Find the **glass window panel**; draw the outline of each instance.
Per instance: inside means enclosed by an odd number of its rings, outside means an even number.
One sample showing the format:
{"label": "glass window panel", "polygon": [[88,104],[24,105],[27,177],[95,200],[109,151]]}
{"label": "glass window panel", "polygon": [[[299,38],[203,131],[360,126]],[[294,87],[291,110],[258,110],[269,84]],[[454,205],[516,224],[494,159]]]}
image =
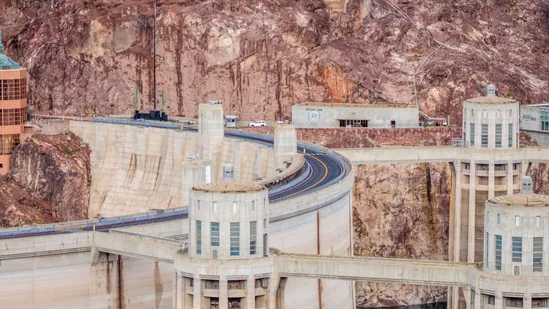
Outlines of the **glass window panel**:
{"label": "glass window panel", "polygon": [[481,143],[482,147],[488,147],[488,124],[482,124],[481,127]]}
{"label": "glass window panel", "polygon": [[512,261],[515,262],[521,262],[522,260],[522,237],[512,237]]}
{"label": "glass window panel", "polygon": [[495,269],[497,270],[501,270],[502,262],[502,239],[501,235],[495,235]]}
{"label": "glass window panel", "polygon": [[472,123],[470,125],[470,146],[474,146],[475,140],[475,125],[476,124]]}
{"label": "glass window panel", "polygon": [[533,242],[533,272],[543,272],[543,237],[534,237]]}
{"label": "glass window panel", "polygon": [[496,124],[495,129],[496,129],[495,144],[496,148],[501,148],[502,146],[502,124]]}
{"label": "glass window panel", "polygon": [[231,222],[230,225],[230,255],[233,256],[239,256],[240,254],[239,242],[240,238],[240,223],[238,222]]}
{"label": "glass window panel", "polygon": [[219,230],[219,222],[211,222],[211,246],[219,246],[220,241]]}
{"label": "glass window panel", "polygon": [[257,222],[255,221],[251,221],[250,224],[250,255],[252,255],[256,254],[256,244],[257,226]]}
{"label": "glass window panel", "polygon": [[201,221],[198,221],[197,219],[196,224],[196,244],[197,244],[196,248],[197,254],[201,254],[201,245],[202,241],[201,228]]}

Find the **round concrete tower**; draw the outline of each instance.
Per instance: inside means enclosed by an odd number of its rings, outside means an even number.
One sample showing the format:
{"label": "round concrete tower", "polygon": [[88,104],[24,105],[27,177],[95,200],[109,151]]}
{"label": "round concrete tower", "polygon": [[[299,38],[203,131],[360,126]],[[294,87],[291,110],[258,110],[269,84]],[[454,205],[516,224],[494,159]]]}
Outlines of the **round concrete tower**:
{"label": "round concrete tower", "polygon": [[469,99],[464,102],[463,109],[463,142],[465,147],[484,148],[518,148],[519,118],[519,102],[513,99],[500,97],[495,96],[495,87],[489,84],[487,91],[487,96]]}
{"label": "round concrete tower", "polygon": [[532,192],[532,179],[527,176],[522,179],[522,189],[520,194],[495,197],[486,202],[485,211],[485,238],[484,271],[506,275],[520,276],[549,275],[549,251],[543,249],[549,237],[549,196],[537,195]]}
{"label": "round concrete tower", "polygon": [[484,246],[483,271],[470,276],[470,288],[466,288],[469,295],[464,296],[469,300],[468,308],[491,308],[495,309],[514,308],[532,309],[549,307],[549,253],[546,248],[549,235],[549,196],[537,195],[532,192],[532,177],[526,176],[522,178],[521,193],[517,194],[494,197],[486,201],[484,227],[485,225]]}
{"label": "round concrete tower", "polygon": [[197,258],[216,259],[242,259],[259,258],[268,255],[267,237],[268,231],[268,190],[263,186],[255,184],[247,184],[230,182],[204,184],[194,187],[191,192],[189,209],[190,237],[189,256]]}

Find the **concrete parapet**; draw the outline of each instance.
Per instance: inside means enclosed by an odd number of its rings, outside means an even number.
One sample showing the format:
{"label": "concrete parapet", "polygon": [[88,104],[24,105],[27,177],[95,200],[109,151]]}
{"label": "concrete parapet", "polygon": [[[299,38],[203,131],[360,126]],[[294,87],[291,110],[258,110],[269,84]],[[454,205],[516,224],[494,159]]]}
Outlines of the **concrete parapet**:
{"label": "concrete parapet", "polygon": [[354,164],[372,164],[395,163],[447,162],[453,162],[457,160],[474,160],[478,162],[506,162],[513,158],[535,162],[545,162],[549,161],[549,148],[539,147],[529,147],[514,149],[515,148],[499,149],[495,150],[482,148],[478,149],[443,146],[435,146],[431,147],[392,147],[362,148],[358,149],[346,148],[332,149],[349,159]]}
{"label": "concrete parapet", "polygon": [[311,193],[286,200],[281,202],[273,203],[270,214],[271,218],[271,222],[274,222],[292,217],[298,216],[305,213],[317,210],[323,207],[331,204],[349,194],[352,190],[354,182],[354,170],[350,170],[352,171],[340,181],[332,185]]}
{"label": "concrete parapet", "polygon": [[91,232],[81,232],[79,233],[72,233],[43,236],[19,238],[0,240],[0,260],[13,259],[51,255],[89,251],[91,246]]}
{"label": "concrete parapet", "polygon": [[410,259],[402,259],[355,257],[327,256],[309,255],[285,254],[274,258],[276,271],[283,277],[290,276],[345,280],[362,280],[380,282],[386,282],[444,286],[462,286],[468,283],[470,274],[475,269],[473,264],[447,262],[443,261],[421,261]]}
{"label": "concrete parapet", "polygon": [[104,232],[93,232],[93,241],[92,250],[102,252],[147,259],[152,260],[172,263],[177,251],[181,249],[180,244],[178,241],[132,233],[120,231],[112,230],[108,233]]}

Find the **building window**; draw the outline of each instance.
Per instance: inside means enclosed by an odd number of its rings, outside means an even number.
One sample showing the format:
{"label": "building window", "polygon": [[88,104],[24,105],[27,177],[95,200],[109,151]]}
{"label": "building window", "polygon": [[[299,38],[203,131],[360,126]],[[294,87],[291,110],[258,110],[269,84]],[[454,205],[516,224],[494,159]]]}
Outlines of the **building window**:
{"label": "building window", "polygon": [[515,226],[518,227],[520,226],[520,216],[515,216]]}
{"label": "building window", "polygon": [[27,81],[24,77],[23,79],[0,80],[0,100],[21,100],[27,98]]}
{"label": "building window", "polygon": [[474,123],[470,123],[470,145],[471,147],[474,146],[475,140],[475,125]]}
{"label": "building window", "polygon": [[522,262],[522,237],[512,237],[512,262]]}
{"label": "building window", "polygon": [[481,127],[481,143],[482,147],[488,147],[488,124],[482,124]]}
{"label": "building window", "polygon": [[211,237],[211,246],[218,246],[220,245],[219,226],[219,222],[211,222],[211,231],[210,229]]}
{"label": "building window", "polygon": [[485,110],[483,110],[483,117],[486,118],[487,116],[487,111]]}
{"label": "building window", "polygon": [[251,203],[251,209],[252,213],[255,212],[255,203],[254,199]]}
{"label": "building window", "polygon": [[395,128],[396,126],[396,121],[395,120],[391,120],[391,128]]}
{"label": "building window", "polygon": [[499,214],[497,214],[497,224],[500,224],[501,222],[501,215]]}
{"label": "building window", "polygon": [[512,118],[512,109],[509,109],[509,117]]}
{"label": "building window", "polygon": [[230,256],[239,256],[240,250],[239,246],[240,234],[240,223],[238,222],[231,222],[230,225]]}
{"label": "building window", "polygon": [[537,228],[541,227],[541,216],[536,216],[536,226]]}
{"label": "building window", "polygon": [[9,134],[5,135],[0,135],[0,155],[10,155],[13,151],[20,143],[20,135],[18,134]]}
{"label": "building window", "polygon": [[496,112],[496,118],[499,118],[500,116],[500,112],[498,109]]}
{"label": "building window", "polygon": [[233,213],[237,213],[238,209],[237,204],[237,202],[233,202]]}
{"label": "building window", "polygon": [[545,131],[549,131],[549,110],[541,110],[541,116],[540,114],[541,122],[541,130]]}
{"label": "building window", "polygon": [[501,270],[502,268],[502,236],[500,235],[495,235],[495,269],[497,270]]}
{"label": "building window", "polygon": [[24,108],[6,109],[0,110],[0,126],[4,126],[19,125],[25,123],[27,120],[27,107],[22,107]]}
{"label": "building window", "polygon": [[200,211],[200,200],[197,200],[197,211]]}
{"label": "building window", "polygon": [[508,133],[508,147],[511,148],[513,147],[513,124],[511,124],[513,123],[509,124]]}
{"label": "building window", "polygon": [[489,234],[487,231],[485,234],[485,241],[486,245],[485,252],[485,265],[488,265],[489,255]]}
{"label": "building window", "polygon": [[196,224],[196,252],[197,254],[201,254],[201,245],[202,241],[201,236],[201,221],[198,221],[197,219]]}
{"label": "building window", "polygon": [[251,221],[250,224],[250,255],[255,255],[256,253],[256,244],[257,226],[257,222],[255,221]]}
{"label": "building window", "polygon": [[533,240],[533,272],[543,272],[543,237],[534,237]]}
{"label": "building window", "polygon": [[486,295],[487,297],[487,303],[490,305],[495,305],[495,296],[491,295]]}
{"label": "building window", "polygon": [[214,201],[213,204],[213,212],[216,213],[217,211],[217,202]]}
{"label": "building window", "polygon": [[495,144],[496,148],[501,148],[502,146],[502,124],[496,124],[495,129],[496,133],[495,138]]}

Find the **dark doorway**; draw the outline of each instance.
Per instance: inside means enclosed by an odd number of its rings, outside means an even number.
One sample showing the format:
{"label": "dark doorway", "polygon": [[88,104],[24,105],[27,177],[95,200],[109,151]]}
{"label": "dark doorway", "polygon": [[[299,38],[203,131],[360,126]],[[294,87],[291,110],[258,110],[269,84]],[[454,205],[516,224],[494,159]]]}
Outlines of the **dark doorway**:
{"label": "dark doorway", "polygon": [[396,126],[396,121],[395,120],[391,120],[391,128],[395,128]]}

